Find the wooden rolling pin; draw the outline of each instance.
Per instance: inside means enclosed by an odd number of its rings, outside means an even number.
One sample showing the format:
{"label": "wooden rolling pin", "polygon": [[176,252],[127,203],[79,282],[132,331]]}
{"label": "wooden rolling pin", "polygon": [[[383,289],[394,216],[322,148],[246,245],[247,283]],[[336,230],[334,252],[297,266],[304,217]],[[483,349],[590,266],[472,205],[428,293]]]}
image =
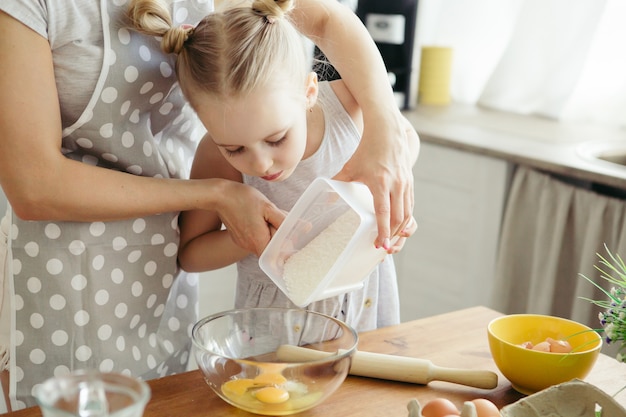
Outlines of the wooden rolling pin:
{"label": "wooden rolling pin", "polygon": [[[485,389],[491,389],[497,387],[498,377],[496,373],[485,370],[472,370],[440,367],[433,364],[430,360],[384,354],[358,351],[354,355],[349,373],[352,375],[420,384],[427,384],[432,381],[445,381]],[[287,362],[305,361],[319,359],[332,355],[332,353],[290,345],[281,345],[277,351],[278,359]]]}

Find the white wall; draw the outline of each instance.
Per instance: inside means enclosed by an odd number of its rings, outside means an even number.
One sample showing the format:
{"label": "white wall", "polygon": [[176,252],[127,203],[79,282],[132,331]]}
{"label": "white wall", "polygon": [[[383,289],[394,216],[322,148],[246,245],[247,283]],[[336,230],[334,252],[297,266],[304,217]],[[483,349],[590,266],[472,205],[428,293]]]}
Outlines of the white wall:
{"label": "white wall", "polygon": [[[212,314],[231,309],[234,307],[235,288],[236,276],[236,265],[231,266],[218,270],[206,272],[200,274],[199,289],[199,317],[202,318]],[[196,369],[197,365],[192,354],[189,364],[189,369]]]}
{"label": "white wall", "polygon": [[200,274],[199,293],[199,315],[201,318],[209,315],[234,308],[235,287],[236,277],[236,265],[231,266],[218,270],[206,272]]}

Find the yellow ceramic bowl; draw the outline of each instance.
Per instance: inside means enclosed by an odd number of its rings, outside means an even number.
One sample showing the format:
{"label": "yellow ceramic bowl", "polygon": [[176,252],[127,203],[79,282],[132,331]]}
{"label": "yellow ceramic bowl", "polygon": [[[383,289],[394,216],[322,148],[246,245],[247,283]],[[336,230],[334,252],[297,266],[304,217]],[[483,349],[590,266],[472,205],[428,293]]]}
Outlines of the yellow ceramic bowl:
{"label": "yellow ceramic bowl", "polygon": [[[602,339],[596,331],[582,324],[567,319],[551,316],[531,314],[513,314],[494,319],[488,324],[488,337],[491,353],[499,370],[511,383],[514,389],[524,394],[531,394],[557,384],[577,378],[582,379],[589,373],[597,359],[602,346]],[[549,338],[557,340],[566,340],[572,347],[572,351],[568,353],[545,352],[524,348],[522,344],[529,341],[535,345]]]}

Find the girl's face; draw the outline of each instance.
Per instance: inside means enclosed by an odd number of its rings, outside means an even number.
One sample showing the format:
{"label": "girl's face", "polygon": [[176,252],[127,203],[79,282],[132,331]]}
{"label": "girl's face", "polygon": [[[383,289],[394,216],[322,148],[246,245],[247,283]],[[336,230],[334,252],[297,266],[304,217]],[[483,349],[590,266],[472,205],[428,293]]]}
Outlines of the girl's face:
{"label": "girl's face", "polygon": [[197,108],[198,115],[223,156],[235,169],[247,175],[259,177],[269,181],[283,181],[291,175],[304,156],[307,143],[307,109],[310,102],[305,88],[297,89],[281,83],[270,83],[270,86],[258,88],[248,95],[235,97],[225,100],[206,95],[199,97]]}

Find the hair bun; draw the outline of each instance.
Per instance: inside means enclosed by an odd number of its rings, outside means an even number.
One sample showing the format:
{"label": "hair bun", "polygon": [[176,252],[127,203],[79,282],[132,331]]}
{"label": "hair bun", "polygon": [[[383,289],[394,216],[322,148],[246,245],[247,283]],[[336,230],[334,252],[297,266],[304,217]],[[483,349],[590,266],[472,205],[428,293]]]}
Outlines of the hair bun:
{"label": "hair bun", "polygon": [[263,17],[265,17],[268,23],[274,23],[278,19],[283,18],[287,12],[288,12],[294,7],[293,0],[254,0],[251,7],[258,14]]}
{"label": "hair bun", "polygon": [[192,25],[184,24],[177,27],[173,27],[168,30],[163,36],[161,43],[161,49],[166,53],[172,53],[179,54],[183,50],[185,43],[193,33],[194,29]]}

